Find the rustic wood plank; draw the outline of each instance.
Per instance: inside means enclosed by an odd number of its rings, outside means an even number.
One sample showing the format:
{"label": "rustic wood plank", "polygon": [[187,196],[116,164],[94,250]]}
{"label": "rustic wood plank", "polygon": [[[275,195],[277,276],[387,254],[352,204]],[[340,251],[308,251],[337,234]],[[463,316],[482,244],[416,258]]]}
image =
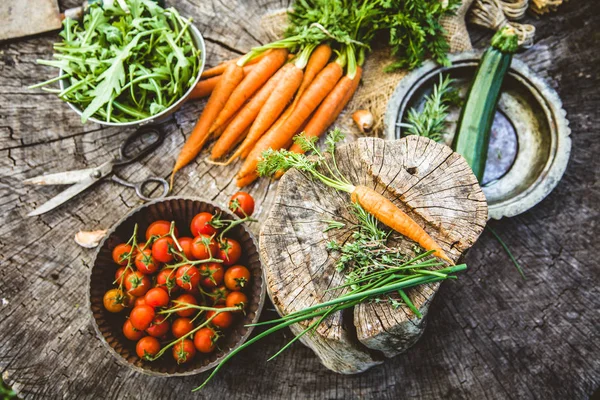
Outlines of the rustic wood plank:
{"label": "rustic wood plank", "polygon": [[[53,76],[53,70],[33,64],[36,58],[49,58],[55,33],[0,44],[0,300],[0,369],[3,379],[26,398],[203,398],[458,398],[587,398],[600,384],[600,347],[598,343],[600,312],[598,253],[600,186],[600,145],[596,136],[600,121],[598,27],[600,20],[600,6],[595,1],[569,1],[557,13],[538,20],[526,18],[537,27],[537,45],[518,56],[549,81],[561,95],[571,123],[573,145],[572,158],[564,178],[552,194],[536,208],[516,218],[491,223],[523,265],[528,279],[523,282],[491,235],[485,232],[466,259],[471,269],[456,282],[443,286],[431,306],[428,327],[419,342],[409,351],[357,376],[338,375],[323,368],[311,350],[298,343],[269,364],[265,360],[292,337],[288,330],[248,349],[229,364],[201,394],[189,393],[204,376],[161,380],[140,375],[118,365],[96,338],[85,309],[85,282],[92,252],[75,246],[71,236],[80,229],[107,228],[140,202],[130,190],[105,182],[60,210],[36,219],[23,219],[27,212],[61,190],[57,188],[30,189],[20,185],[20,180],[43,172],[80,168],[108,159],[127,132],[80,124],[78,117],[53,96],[26,90],[25,86]],[[183,13],[192,15],[207,37],[209,66],[248,48],[264,38],[259,29],[260,15],[288,5],[288,1],[222,1],[172,0]],[[187,104],[166,127],[170,133],[164,144],[141,164],[130,165],[119,172],[127,179],[140,179],[151,173],[166,176],[178,150],[204,103]],[[175,194],[207,196],[221,203],[234,191],[231,172],[198,162],[182,171],[176,183]],[[249,188],[262,206],[257,216],[264,218],[275,187],[263,181]],[[471,29],[473,43],[481,49],[489,39],[489,33]],[[79,4],[79,0],[60,1],[61,9]],[[276,316],[268,304],[263,319]]]}

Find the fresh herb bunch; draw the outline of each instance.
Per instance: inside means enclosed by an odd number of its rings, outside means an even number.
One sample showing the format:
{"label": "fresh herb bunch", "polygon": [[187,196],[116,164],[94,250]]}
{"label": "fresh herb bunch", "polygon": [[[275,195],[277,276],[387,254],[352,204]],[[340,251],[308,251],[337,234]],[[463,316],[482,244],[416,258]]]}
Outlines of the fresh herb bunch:
{"label": "fresh herb bunch", "polygon": [[426,97],[423,107],[420,112],[414,108],[410,109],[407,114],[406,119],[408,123],[402,125],[407,128],[407,135],[415,135],[427,137],[437,142],[442,141],[446,126],[445,125],[448,114],[449,107],[453,105],[459,105],[462,101],[459,96],[457,90],[451,86],[455,81],[448,76],[444,77],[440,74],[438,83],[434,85],[431,95]]}
{"label": "fresh herb bunch", "polygon": [[387,72],[402,68],[413,69],[419,66],[426,57],[430,57],[442,65],[450,64],[446,55],[449,50],[449,46],[444,36],[445,32],[440,22],[441,17],[453,14],[460,4],[460,0],[441,1],[437,0],[297,0],[289,14],[290,25],[286,32],[286,37],[297,37],[303,35],[318,38],[319,42],[328,38],[343,45],[356,47],[360,61],[376,37],[385,37],[391,49],[391,54],[396,57],[396,61],[386,68]]}
{"label": "fresh herb bunch", "polygon": [[109,122],[128,122],[140,120],[160,113],[182,97],[198,76],[200,65],[200,51],[196,47],[189,31],[191,20],[181,17],[174,8],[164,9],[151,0],[125,0],[111,3],[90,3],[89,12],[84,16],[83,24],[68,18],[63,23],[64,27],[60,35],[64,40],[54,45],[54,60],[38,60],[39,64],[60,68],[64,75],[33,86],[38,87],[64,79],[67,83],[65,90],[43,89],[56,93],[61,99],[74,105],[83,110],[81,119],[84,124],[91,116]]}

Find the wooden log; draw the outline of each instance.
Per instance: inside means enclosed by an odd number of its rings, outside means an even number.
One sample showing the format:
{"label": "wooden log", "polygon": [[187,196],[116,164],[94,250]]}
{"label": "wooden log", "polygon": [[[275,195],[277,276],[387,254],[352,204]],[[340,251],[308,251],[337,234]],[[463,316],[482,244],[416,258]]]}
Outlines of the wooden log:
{"label": "wooden log", "polygon": [[[385,195],[421,225],[442,247],[455,262],[473,245],[483,230],[487,219],[487,205],[483,193],[465,160],[449,148],[425,138],[412,136],[392,142],[371,138],[364,138],[339,148],[336,156],[341,172],[353,183],[371,187]],[[260,246],[269,293],[274,304],[281,314],[286,314],[335,297],[340,293],[325,290],[342,284],[345,278],[344,273],[336,270],[337,257],[326,250],[326,243],[332,240],[341,243],[351,239],[353,218],[349,211],[349,196],[314,181],[296,170],[290,170],[282,179],[271,211],[261,231]],[[340,373],[355,373],[363,371],[407,349],[415,343],[423,332],[428,308],[440,284],[432,284],[408,290],[407,294],[425,317],[418,319],[407,306],[395,309],[386,301],[361,304],[353,310],[333,315],[318,328],[316,335],[306,335],[300,340],[314,351],[327,368]],[[391,245],[401,248],[407,254],[414,254],[414,243],[394,232],[390,238]],[[347,221],[346,228],[324,232],[327,225],[323,220]],[[292,326],[292,331],[297,335],[308,323]]]}

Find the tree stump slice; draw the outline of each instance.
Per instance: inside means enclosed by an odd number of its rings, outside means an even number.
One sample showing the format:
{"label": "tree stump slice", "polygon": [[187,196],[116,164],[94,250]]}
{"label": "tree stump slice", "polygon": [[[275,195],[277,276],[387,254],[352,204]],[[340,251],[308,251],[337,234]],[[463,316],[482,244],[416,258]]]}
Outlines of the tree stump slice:
{"label": "tree stump slice", "polygon": [[[363,138],[339,148],[336,155],[340,170],[352,183],[372,187],[387,197],[422,226],[442,247],[453,261],[457,261],[465,251],[473,245],[483,230],[487,219],[487,205],[483,193],[465,160],[449,148],[425,138],[411,136],[397,141],[386,141],[374,138]],[[350,239],[352,230],[345,228],[323,232],[326,226],[323,220],[340,220],[350,227],[355,221],[349,210],[350,197],[313,180],[296,170],[290,170],[282,178],[270,213],[261,230],[260,245],[269,295],[280,314],[284,315],[336,297],[340,292],[325,290],[344,284],[345,274],[336,270],[336,254],[327,252],[325,244],[332,239],[341,244]],[[428,308],[440,284],[430,284],[408,290],[407,294],[423,315],[423,319],[418,319],[407,307],[393,308],[386,302],[361,304],[354,309],[332,315],[321,324],[314,335],[304,335],[300,340],[315,352],[326,367],[340,373],[358,373],[404,351],[414,344],[423,332]],[[390,238],[391,244],[402,249],[405,253],[414,255],[414,243],[394,232]],[[290,327],[296,335],[308,326],[307,322]]]}

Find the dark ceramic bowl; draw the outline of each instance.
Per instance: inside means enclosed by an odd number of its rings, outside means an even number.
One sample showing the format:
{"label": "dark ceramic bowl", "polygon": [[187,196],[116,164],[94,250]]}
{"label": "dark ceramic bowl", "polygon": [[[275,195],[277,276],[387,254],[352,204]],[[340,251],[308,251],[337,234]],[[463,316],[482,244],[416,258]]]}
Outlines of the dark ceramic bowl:
{"label": "dark ceramic bowl", "polygon": [[189,225],[193,217],[200,212],[221,212],[226,219],[238,219],[233,214],[210,203],[197,199],[171,197],[151,202],[136,208],[113,226],[97,249],[89,280],[89,299],[94,328],[103,343],[120,362],[138,371],[155,376],[178,376],[198,374],[214,367],[231,351],[241,345],[248,338],[253,328],[244,326],[257,322],[265,300],[265,287],[257,245],[253,236],[242,223],[231,230],[229,235],[241,244],[243,254],[239,264],[247,266],[251,273],[251,285],[245,292],[250,300],[245,315],[238,317],[219,342],[217,351],[207,355],[198,352],[191,362],[181,365],[177,364],[169,351],[156,361],[146,361],[139,358],[135,351],[136,342],[126,339],[122,332],[122,327],[128,313],[127,309],[120,313],[110,313],[103,308],[103,297],[105,292],[114,287],[113,282],[117,266],[112,259],[112,251],[115,246],[128,240],[137,222],[140,237],[152,221],[159,220],[175,221],[177,228],[182,236],[191,236]]}

